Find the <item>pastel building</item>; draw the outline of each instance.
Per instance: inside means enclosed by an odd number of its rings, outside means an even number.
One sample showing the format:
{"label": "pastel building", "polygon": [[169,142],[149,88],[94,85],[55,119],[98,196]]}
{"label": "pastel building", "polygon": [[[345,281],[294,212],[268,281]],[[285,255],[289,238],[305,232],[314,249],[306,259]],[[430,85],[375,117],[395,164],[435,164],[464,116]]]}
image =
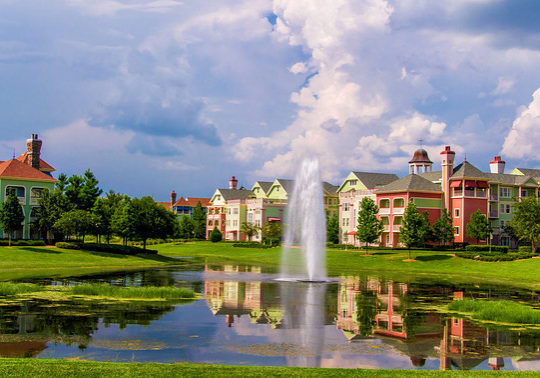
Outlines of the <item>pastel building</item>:
{"label": "pastel building", "polygon": [[[27,151],[17,158],[5,161],[0,161],[0,203],[3,203],[9,193],[14,193],[18,199],[23,211],[25,217],[20,229],[14,232],[12,237],[16,239],[40,239],[42,235],[33,228],[32,223],[36,221],[35,210],[38,205],[38,201],[41,196],[44,189],[52,191],[57,180],[52,177],[52,173],[55,169],[43,160],[41,158],[41,151],[42,143],[37,134],[32,134],[31,138],[26,141]],[[1,235],[5,238],[9,236],[2,230],[0,230]]]}

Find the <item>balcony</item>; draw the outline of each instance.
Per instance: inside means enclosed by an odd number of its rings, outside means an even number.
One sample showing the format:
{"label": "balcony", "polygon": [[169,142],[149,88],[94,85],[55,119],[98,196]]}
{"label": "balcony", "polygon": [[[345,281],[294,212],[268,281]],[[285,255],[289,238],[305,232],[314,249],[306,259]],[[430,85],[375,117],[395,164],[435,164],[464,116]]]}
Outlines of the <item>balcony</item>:
{"label": "balcony", "polygon": [[395,232],[400,232],[400,229],[401,225],[393,225],[392,227],[392,231]]}
{"label": "balcony", "polygon": [[499,197],[498,198],[498,194],[495,194],[493,193],[489,195],[489,200],[492,201],[498,201]]}
{"label": "balcony", "polygon": [[499,218],[499,214],[498,211],[489,211],[489,218]]}
{"label": "balcony", "polygon": [[380,208],[379,211],[379,215],[389,215],[391,213],[391,209],[389,207],[387,208]]}
{"label": "balcony", "polygon": [[393,214],[396,215],[402,215],[404,214],[405,208],[403,207],[397,207],[399,208],[394,208],[393,210]]}
{"label": "balcony", "polygon": [[390,225],[384,225],[383,232],[390,232]]}

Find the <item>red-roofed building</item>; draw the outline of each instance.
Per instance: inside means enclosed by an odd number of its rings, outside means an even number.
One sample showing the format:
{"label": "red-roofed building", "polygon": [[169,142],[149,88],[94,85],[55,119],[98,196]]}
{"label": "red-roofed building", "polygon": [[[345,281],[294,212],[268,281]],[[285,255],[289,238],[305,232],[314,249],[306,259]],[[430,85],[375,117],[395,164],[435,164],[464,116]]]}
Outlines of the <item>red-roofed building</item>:
{"label": "red-roofed building", "polygon": [[[43,189],[53,190],[56,180],[51,174],[55,169],[40,158],[42,141],[39,139],[37,134],[32,134],[31,138],[27,140],[27,152],[15,159],[0,162],[0,203],[3,203],[6,197],[10,193],[14,193],[18,199],[22,207],[25,216],[25,220],[21,225],[21,229],[13,233],[12,237],[16,239],[39,239],[41,235],[33,229],[32,224],[35,220],[34,212],[42,193]],[[7,238],[8,235],[2,230],[0,230],[0,236]]]}
{"label": "red-roofed building", "polygon": [[192,197],[181,197],[177,200],[177,193],[173,190],[170,195],[170,202],[160,202],[164,207],[171,211],[178,216],[182,216],[187,215],[192,218],[193,210],[197,205],[200,202],[204,212],[207,213],[207,208],[210,203],[210,198]]}

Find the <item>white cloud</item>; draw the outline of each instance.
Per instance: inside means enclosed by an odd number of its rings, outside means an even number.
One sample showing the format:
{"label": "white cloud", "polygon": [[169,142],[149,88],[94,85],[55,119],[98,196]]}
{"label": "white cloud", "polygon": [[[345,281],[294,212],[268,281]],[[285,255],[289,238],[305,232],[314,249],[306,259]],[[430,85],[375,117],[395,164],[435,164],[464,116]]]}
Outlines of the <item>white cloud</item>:
{"label": "white cloud", "polygon": [[512,127],[505,140],[503,146],[502,153],[511,158],[515,158],[539,161],[537,141],[540,139],[540,88],[533,93],[533,99],[527,108],[523,109],[513,123]]}
{"label": "white cloud", "polygon": [[515,84],[515,80],[514,80],[510,78],[499,77],[497,87],[490,93],[493,95],[497,96],[506,94],[512,90]]}

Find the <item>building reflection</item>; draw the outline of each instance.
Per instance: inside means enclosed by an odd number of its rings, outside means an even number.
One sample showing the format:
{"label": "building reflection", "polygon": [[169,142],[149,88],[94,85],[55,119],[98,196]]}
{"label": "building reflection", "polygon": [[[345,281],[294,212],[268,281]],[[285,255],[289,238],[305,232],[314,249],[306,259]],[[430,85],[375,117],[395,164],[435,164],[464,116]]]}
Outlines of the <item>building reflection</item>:
{"label": "building reflection", "polygon": [[[425,302],[433,302],[434,307],[447,304],[450,300],[463,298],[465,292],[446,287],[413,285],[372,277],[341,277],[341,282],[337,286],[337,291],[328,290],[325,299],[312,309],[324,309],[316,328],[322,338],[321,325],[334,324],[350,343],[362,342],[368,339],[377,339],[397,355],[408,356],[412,368],[419,368],[425,365],[427,360],[439,360],[439,366],[441,370],[454,369],[466,370],[480,367],[496,370],[505,369],[505,358],[511,358],[515,362],[540,359],[540,335],[533,333],[523,333],[480,326],[464,319],[442,315],[434,311],[425,311]],[[232,281],[209,281],[205,283],[205,295],[213,315],[223,315],[227,326],[232,327],[236,318],[248,315],[252,324],[268,324],[275,328],[299,328],[303,295],[307,300],[309,290],[299,293],[300,285],[296,284],[293,295],[278,284],[255,281],[246,282]],[[261,268],[229,266],[224,271],[259,273]],[[298,344],[305,340],[316,340],[311,331],[304,329],[298,334]],[[470,292],[467,297],[487,295],[481,292]],[[324,353],[320,347],[319,339],[317,353]],[[287,299],[285,303],[278,300],[280,296]],[[291,320],[290,314],[300,314]],[[337,300],[331,300],[332,295],[337,296]],[[310,337],[301,338],[307,333]]]}

